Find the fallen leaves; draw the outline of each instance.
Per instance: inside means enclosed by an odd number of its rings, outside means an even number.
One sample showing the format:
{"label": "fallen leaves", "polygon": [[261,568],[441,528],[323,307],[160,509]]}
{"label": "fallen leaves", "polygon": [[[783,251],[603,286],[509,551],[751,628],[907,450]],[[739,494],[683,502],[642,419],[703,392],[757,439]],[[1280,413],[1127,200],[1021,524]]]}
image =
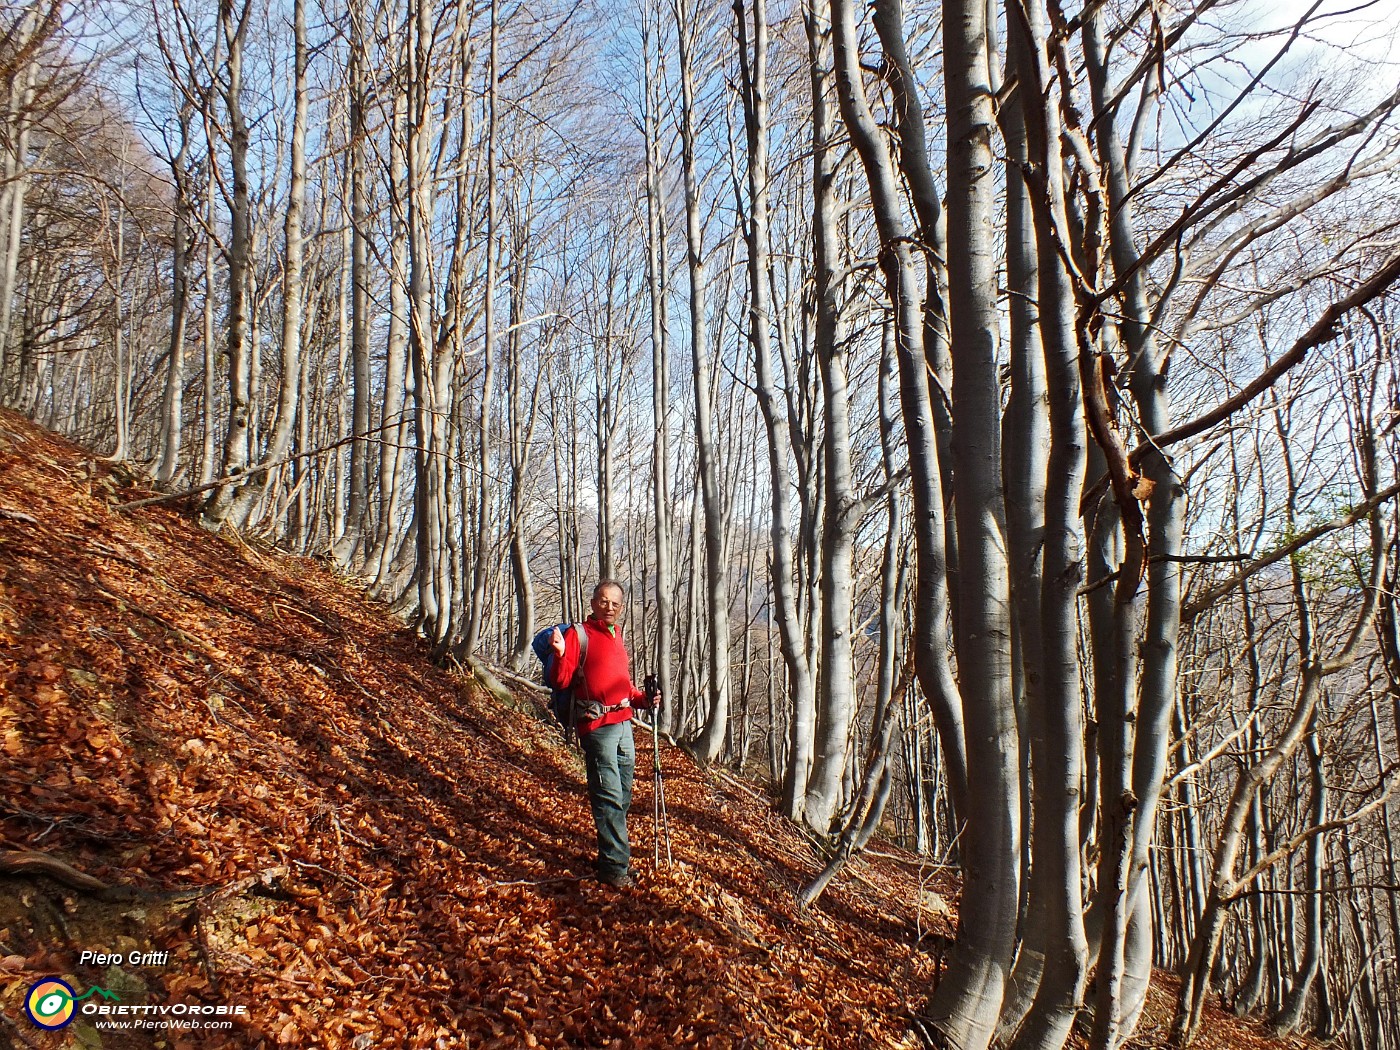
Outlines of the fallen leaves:
{"label": "fallen leaves", "polygon": [[[0,782],[14,788],[0,806],[2,845],[49,850],[113,884],[219,887],[147,935],[172,951],[171,966],[146,974],[153,1000],[246,1003],[252,1016],[229,1032],[171,1039],[174,1047],[666,1047],[866,1048],[903,1045],[907,1013],[922,1006],[936,963],[916,942],[930,923],[951,934],[953,886],[921,884],[915,867],[860,860],[865,878],[836,886],[810,914],[797,912],[794,893],[819,867],[808,846],[745,784],[704,774],[676,749],[662,752],[677,864],[652,871],[651,778],[638,777],[630,826],[641,888],[621,893],[589,879],[593,835],[580,764],[547,725],[432,667],[424,645],[309,559],[274,558],[209,536],[167,506],[118,515],[78,479],[83,453],[5,413],[5,427],[23,433],[26,459],[0,448],[0,502],[43,511],[0,520]],[[0,1007],[8,1013],[35,972],[71,972],[77,944],[26,944],[20,929],[0,929]],[[651,769],[650,736],[638,733],[638,770]]]}

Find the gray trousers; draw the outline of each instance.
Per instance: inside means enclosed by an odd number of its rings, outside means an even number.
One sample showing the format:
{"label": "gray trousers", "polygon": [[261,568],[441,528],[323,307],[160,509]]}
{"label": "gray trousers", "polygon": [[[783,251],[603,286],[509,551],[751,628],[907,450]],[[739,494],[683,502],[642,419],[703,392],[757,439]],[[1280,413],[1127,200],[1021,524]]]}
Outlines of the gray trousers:
{"label": "gray trousers", "polygon": [[590,801],[597,832],[598,851],[596,865],[599,876],[605,878],[619,877],[629,871],[630,851],[626,820],[631,801],[635,764],[635,748],[631,721],[601,727],[580,737],[585,757]]}

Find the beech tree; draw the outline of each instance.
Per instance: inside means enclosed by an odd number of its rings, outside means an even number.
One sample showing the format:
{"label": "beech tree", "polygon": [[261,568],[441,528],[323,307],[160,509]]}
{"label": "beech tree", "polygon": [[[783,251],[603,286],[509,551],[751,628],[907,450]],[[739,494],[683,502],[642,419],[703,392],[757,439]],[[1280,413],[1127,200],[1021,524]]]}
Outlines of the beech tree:
{"label": "beech tree", "polygon": [[634,668],[658,671],[667,700],[660,726],[704,761],[757,775],[815,843],[802,902],[833,891],[871,837],[886,834],[962,875],[959,935],[916,1026],[931,1046],[1061,1048],[1080,1017],[1095,1048],[1122,1047],[1135,1031],[1154,966],[1182,977],[1175,1038],[1189,1043],[1210,993],[1283,1029],[1339,1033],[1366,1050],[1394,1047],[1396,884],[1392,758],[1397,744],[1395,312],[1395,70],[1340,36],[1355,13],[1330,0],[1288,17],[1231,0],[1151,6],[736,0],[727,12],[694,3],[142,2],[101,10],[148,73],[137,99],[117,48],[78,71],[68,44],[99,11],[74,2],[12,4],[0,27],[0,400],[117,456],[170,492],[197,488],[206,521],[335,562],[422,634],[436,660],[525,670],[537,628],[582,617],[599,574],[627,582]]}

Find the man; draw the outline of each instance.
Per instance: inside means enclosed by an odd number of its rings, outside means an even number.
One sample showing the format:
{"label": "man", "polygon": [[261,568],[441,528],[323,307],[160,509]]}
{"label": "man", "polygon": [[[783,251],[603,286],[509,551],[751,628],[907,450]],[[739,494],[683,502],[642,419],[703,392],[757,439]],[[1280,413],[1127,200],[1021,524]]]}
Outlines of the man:
{"label": "man", "polygon": [[561,690],[573,685],[580,693],[574,709],[582,712],[576,726],[585,756],[590,801],[597,832],[597,874],[602,883],[625,888],[636,885],[630,869],[630,847],[625,819],[630,806],[635,765],[635,749],[631,724],[634,708],[650,709],[660,705],[660,695],[651,698],[630,679],[629,658],[618,626],[624,610],[624,593],[620,582],[604,578],[593,589],[590,617],[583,624],[588,639],[580,681],[574,683],[579,661],[579,643],[576,632],[553,630],[550,641],[554,656],[550,686]]}

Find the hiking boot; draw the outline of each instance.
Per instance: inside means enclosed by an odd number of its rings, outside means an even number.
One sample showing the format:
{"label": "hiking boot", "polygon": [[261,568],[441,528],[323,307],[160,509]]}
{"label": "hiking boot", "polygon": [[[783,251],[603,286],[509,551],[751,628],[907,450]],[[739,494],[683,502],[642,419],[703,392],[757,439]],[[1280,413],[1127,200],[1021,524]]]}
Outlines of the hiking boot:
{"label": "hiking boot", "polygon": [[631,872],[631,870],[617,875],[601,875],[598,880],[605,884],[616,888],[631,889],[636,887],[637,883]]}

